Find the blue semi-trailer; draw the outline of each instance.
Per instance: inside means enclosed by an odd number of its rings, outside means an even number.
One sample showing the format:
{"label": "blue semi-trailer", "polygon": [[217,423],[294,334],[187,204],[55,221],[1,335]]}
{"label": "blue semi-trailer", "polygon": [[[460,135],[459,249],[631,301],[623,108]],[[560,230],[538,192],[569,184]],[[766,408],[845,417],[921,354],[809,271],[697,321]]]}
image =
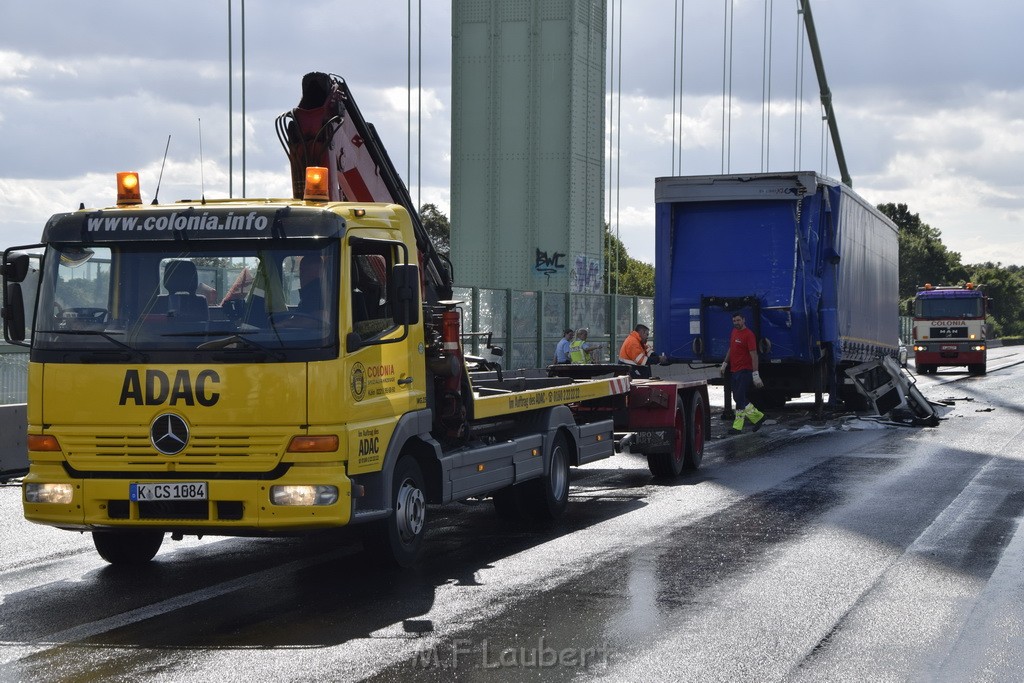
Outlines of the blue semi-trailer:
{"label": "blue semi-trailer", "polygon": [[655,188],[657,241],[654,316],[657,350],[676,362],[721,363],[728,347],[732,315],[740,310],[759,341],[761,376],[766,385],[758,398],[766,407],[778,406],[802,393],[828,393],[832,402],[860,403],[859,396],[843,370],[898,351],[898,233],[896,225],[845,185],[811,171],[656,178]]}

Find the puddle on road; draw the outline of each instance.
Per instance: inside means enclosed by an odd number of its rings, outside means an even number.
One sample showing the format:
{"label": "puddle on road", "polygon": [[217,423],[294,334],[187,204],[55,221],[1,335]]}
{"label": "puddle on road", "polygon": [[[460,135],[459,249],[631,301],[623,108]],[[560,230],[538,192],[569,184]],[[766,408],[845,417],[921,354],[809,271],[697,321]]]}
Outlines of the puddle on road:
{"label": "puddle on road", "polygon": [[[515,602],[493,619],[446,638],[430,649],[426,656],[385,669],[367,681],[394,681],[413,675],[419,680],[449,681],[455,671],[459,680],[491,679],[499,672],[503,680],[535,679],[543,671],[544,680],[569,680],[584,672],[599,673],[609,661],[627,661],[650,646],[681,617],[681,612],[699,604],[706,589],[732,577],[751,572],[784,544],[801,536],[810,524],[843,503],[861,480],[872,478],[899,465],[890,458],[826,461],[773,489],[752,496],[705,519],[571,579],[552,590]],[[554,657],[557,662],[545,667],[543,657]]]}

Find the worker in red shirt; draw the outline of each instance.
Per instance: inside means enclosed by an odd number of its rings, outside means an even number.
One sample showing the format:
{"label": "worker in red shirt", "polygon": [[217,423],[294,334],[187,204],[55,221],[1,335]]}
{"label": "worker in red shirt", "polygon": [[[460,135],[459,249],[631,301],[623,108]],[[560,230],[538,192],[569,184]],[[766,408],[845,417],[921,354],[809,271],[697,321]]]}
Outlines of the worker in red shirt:
{"label": "worker in red shirt", "polygon": [[730,435],[742,433],[745,419],[750,419],[754,433],[762,426],[765,415],[748,400],[751,383],[758,388],[764,387],[758,371],[759,363],[756,340],[753,333],[746,325],[744,316],[739,312],[732,316],[733,329],[730,336],[730,343],[719,373],[724,375],[727,369],[731,367],[732,390],[736,405],[735,419],[729,431]]}
{"label": "worker in red shirt", "polygon": [[630,376],[636,378],[651,378],[651,364],[659,362],[666,363],[664,355],[658,356],[654,354],[647,342],[649,335],[649,327],[639,323],[626,338],[620,348],[618,359],[619,364],[623,364],[633,366],[630,371]]}

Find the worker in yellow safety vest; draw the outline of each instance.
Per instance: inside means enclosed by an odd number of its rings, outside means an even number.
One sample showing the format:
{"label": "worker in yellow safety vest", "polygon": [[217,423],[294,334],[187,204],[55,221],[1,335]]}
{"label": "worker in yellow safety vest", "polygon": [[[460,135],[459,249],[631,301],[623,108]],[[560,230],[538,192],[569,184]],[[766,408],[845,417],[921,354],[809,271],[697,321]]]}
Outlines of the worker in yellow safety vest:
{"label": "worker in yellow safety vest", "polygon": [[589,331],[585,328],[580,328],[575,335],[575,340],[570,343],[570,362],[573,364],[581,364],[594,363],[594,353],[605,345],[597,343],[589,343],[587,340]]}

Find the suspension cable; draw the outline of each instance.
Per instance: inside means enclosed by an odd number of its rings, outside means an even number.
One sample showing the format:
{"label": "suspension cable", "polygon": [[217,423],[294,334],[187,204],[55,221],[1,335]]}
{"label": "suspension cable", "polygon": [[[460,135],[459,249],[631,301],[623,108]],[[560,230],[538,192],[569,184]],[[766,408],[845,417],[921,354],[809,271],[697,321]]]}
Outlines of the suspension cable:
{"label": "suspension cable", "polygon": [[683,52],[685,43],[683,29],[685,22],[685,0],[676,0],[673,34],[674,39],[672,136],[672,175],[682,174],[682,158],[684,129],[683,124],[683,73],[684,59]]}
{"label": "suspension cable", "polygon": [[793,166],[794,170],[799,170],[802,165],[802,128],[803,104],[804,58],[805,54],[803,37],[804,25],[801,15],[802,9],[797,1],[797,18],[795,69],[794,107],[794,147]]}
{"label": "suspension cable", "polygon": [[407,174],[406,176],[407,180],[411,178],[412,146],[412,74],[412,0],[407,0]]}
{"label": "suspension cable", "polygon": [[678,157],[679,161],[678,168],[678,173],[682,175],[682,159],[683,143],[684,121],[683,113],[684,53],[685,42],[684,37],[685,15],[685,0],[681,0],[678,29],[680,42],[678,83],[679,89],[679,119],[678,123],[679,131],[679,137],[678,142],[679,152]]}
{"label": "suspension cable", "polygon": [[821,118],[821,156],[820,167],[822,170],[823,175],[828,175],[827,166],[829,141],[828,130],[828,116],[823,107]]}
{"label": "suspension cable", "polygon": [[679,4],[680,0],[675,0],[674,7],[673,36],[673,60],[672,125],[671,174],[676,175],[676,144],[677,122],[677,90],[676,86],[677,74],[678,46],[680,37],[675,28],[679,20]]}
{"label": "suspension cable", "polygon": [[731,120],[733,33],[734,0],[725,0],[723,31],[723,102],[722,125],[722,173],[729,172],[731,165]]}
{"label": "suspension cable", "polygon": [[417,87],[417,194],[416,208],[418,212],[422,206],[422,93],[423,89],[422,72],[422,0],[418,0],[417,16],[418,20],[417,53],[418,80]]}
{"label": "suspension cable", "polygon": [[772,54],[773,18],[773,0],[765,0],[764,9],[763,43],[762,66],[762,93],[761,168],[762,172],[768,171],[770,167],[770,138],[771,104]]}

